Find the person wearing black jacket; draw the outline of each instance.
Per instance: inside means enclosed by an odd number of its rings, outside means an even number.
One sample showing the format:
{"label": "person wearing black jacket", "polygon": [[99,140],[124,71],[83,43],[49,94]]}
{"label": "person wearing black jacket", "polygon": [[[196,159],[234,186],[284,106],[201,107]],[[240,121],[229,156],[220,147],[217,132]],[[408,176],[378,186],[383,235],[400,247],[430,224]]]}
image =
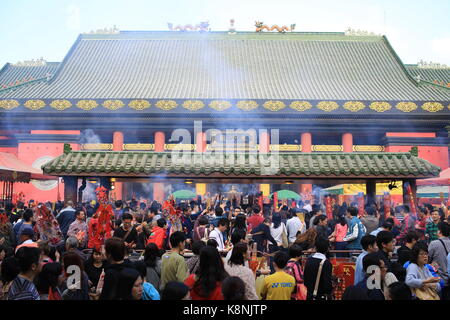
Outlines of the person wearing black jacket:
{"label": "person wearing black jacket", "polygon": [[107,259],[110,264],[105,268],[105,274],[103,288],[99,298],[101,300],[115,300],[119,298],[118,285],[121,271],[126,268],[134,268],[134,264],[127,259],[125,259],[125,244],[122,239],[113,237],[105,241],[105,251]]}
{"label": "person wearing black jacket", "polygon": [[[272,236],[270,230],[271,221],[269,218],[265,218],[264,221],[252,230],[252,238],[257,244],[257,251],[261,252],[265,252],[265,246],[264,244],[266,240],[270,241],[276,249],[278,245],[276,241]],[[261,256],[260,252],[257,256]]]}
{"label": "person wearing black jacket", "polygon": [[[304,270],[304,283],[307,288],[307,300],[331,300],[332,288],[332,265],[326,256],[329,246],[329,241],[321,237],[317,237],[315,244],[316,253],[307,259]],[[313,297],[314,290],[319,269],[322,260],[325,260],[321,271],[317,294],[316,297]]]}
{"label": "person wearing black jacket", "polygon": [[398,257],[397,262],[402,266],[411,259],[412,255],[412,249],[419,239],[419,238],[418,234],[414,231],[409,231],[411,232],[408,232],[405,238],[405,244],[398,249],[397,251]]}

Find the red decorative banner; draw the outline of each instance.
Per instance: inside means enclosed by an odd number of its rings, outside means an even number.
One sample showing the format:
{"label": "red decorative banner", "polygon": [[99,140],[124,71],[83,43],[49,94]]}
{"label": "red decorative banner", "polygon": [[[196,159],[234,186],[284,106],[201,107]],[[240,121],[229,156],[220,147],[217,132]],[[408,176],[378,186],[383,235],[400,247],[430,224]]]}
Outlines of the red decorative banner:
{"label": "red decorative banner", "polygon": [[325,205],[326,213],[328,220],[332,220],[333,216],[332,215],[332,205],[331,200],[332,200],[330,196],[326,196],[325,199]]}
{"label": "red decorative banner", "polygon": [[275,192],[273,194],[273,201],[274,205],[272,206],[274,206],[273,211],[276,212],[278,211],[278,194],[279,193]]}
{"label": "red decorative banner", "polygon": [[417,209],[415,203],[415,198],[412,192],[411,184],[407,183],[407,192],[409,196],[410,214],[411,212],[412,216],[417,217]]}

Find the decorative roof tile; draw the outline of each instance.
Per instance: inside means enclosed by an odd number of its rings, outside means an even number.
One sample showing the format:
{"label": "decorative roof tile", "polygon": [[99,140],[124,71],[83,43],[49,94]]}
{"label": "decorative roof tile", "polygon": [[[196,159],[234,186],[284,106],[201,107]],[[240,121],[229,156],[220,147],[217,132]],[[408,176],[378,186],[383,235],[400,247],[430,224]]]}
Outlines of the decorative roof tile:
{"label": "decorative roof tile", "polygon": [[174,176],[178,175],[182,177],[195,177],[199,175],[223,175],[239,177],[244,177],[250,174],[264,176],[266,165],[273,165],[276,170],[270,174],[274,176],[333,178],[421,178],[439,176],[440,168],[423,159],[414,156],[409,153],[282,153],[263,155],[259,153],[238,154],[240,153],[225,154],[221,157],[212,158],[210,153],[181,152],[178,157],[176,153],[134,152],[76,151],[68,151],[41,167],[45,174],[63,176],[124,176],[128,175],[146,177],[164,174]]}

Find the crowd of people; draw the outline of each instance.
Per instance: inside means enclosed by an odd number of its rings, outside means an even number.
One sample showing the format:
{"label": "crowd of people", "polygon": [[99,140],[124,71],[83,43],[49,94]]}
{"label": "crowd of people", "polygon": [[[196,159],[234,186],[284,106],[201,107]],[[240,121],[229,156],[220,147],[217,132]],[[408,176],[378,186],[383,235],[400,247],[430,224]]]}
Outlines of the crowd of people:
{"label": "crowd of people", "polygon": [[[199,199],[176,204],[173,198],[162,203],[132,200],[128,201],[119,200],[110,205],[110,215],[101,215],[107,208],[96,202],[75,204],[71,201],[52,203],[0,203],[0,298],[6,300],[224,300],[333,300],[336,285],[331,258],[356,259],[354,284],[345,289],[342,300],[449,300],[450,248],[450,226],[447,208],[427,204],[418,208],[418,214],[413,214],[407,205],[392,207],[388,213],[377,203],[366,205],[362,212],[357,203],[334,205],[331,215],[324,204],[305,201],[262,204],[257,202],[245,205],[219,200],[203,202]],[[74,269],[80,271],[78,277],[74,277]],[[262,280],[257,284],[259,275]]]}

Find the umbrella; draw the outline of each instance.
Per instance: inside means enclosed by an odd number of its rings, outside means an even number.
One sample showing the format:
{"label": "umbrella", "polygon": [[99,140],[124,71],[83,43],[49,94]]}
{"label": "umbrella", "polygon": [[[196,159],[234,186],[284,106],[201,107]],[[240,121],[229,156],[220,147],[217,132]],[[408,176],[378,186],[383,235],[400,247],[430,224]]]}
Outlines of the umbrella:
{"label": "umbrella", "polygon": [[197,195],[193,192],[189,190],[180,190],[173,193],[171,194],[173,195],[175,199],[192,199],[196,197]]}
{"label": "umbrella", "polygon": [[450,168],[441,171],[439,177],[426,179],[421,180],[417,180],[417,185],[420,186],[430,185],[439,186],[450,186]]}
{"label": "umbrella", "polygon": [[[277,191],[278,197],[278,199],[282,200],[287,199],[293,199],[297,200],[301,199],[300,195],[297,193],[293,191],[287,190],[279,190],[281,191]],[[273,192],[270,196],[271,199],[273,196]]]}

